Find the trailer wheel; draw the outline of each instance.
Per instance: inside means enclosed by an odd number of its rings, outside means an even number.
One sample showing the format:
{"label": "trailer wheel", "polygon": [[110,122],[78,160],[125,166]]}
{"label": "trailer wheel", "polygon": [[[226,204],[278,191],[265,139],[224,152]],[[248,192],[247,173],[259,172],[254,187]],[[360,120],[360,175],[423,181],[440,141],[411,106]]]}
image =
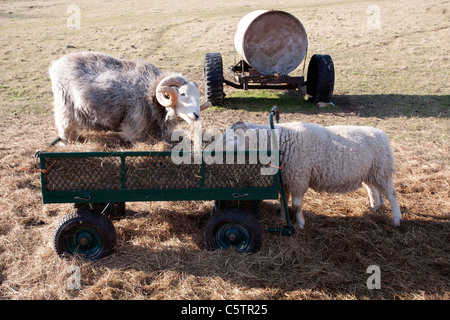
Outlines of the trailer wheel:
{"label": "trailer wheel", "polygon": [[237,208],[227,208],[214,213],[209,220],[206,225],[204,233],[204,240],[206,249],[210,251],[214,251],[218,249],[223,249],[234,248],[237,252],[254,253],[260,249],[262,242],[262,232],[258,220],[252,215],[244,211]]}
{"label": "trailer wheel", "polygon": [[308,67],[307,78],[307,88],[306,92],[310,97],[310,101],[316,104],[320,102],[329,103],[333,94],[335,77],[334,66],[332,59],[329,55],[319,55],[317,54],[312,56]]}
{"label": "trailer wheel", "polygon": [[204,74],[205,84],[205,101],[209,100],[212,104],[212,105],[221,106],[223,105],[224,96],[223,87],[223,72],[222,57],[220,53],[207,53],[205,56]]}
{"label": "trailer wheel", "polygon": [[55,231],[53,239],[54,249],[58,255],[72,255],[77,254],[86,258],[93,260],[99,259],[108,255],[114,248],[116,244],[116,231],[111,221],[106,217],[91,210],[81,210],[71,213],[65,216],[58,225]]}

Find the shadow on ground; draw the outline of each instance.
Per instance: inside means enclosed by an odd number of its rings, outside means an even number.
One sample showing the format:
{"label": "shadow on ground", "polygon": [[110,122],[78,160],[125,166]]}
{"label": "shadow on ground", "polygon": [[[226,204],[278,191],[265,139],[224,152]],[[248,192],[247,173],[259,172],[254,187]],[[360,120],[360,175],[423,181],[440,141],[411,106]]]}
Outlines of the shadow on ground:
{"label": "shadow on ground", "polygon": [[390,94],[368,95],[337,95],[333,96],[332,101],[335,106],[319,108],[312,103],[304,99],[303,95],[297,91],[293,91],[272,93],[264,97],[254,97],[249,94],[248,96],[244,95],[225,97],[224,108],[231,109],[238,109],[257,112],[270,112],[271,108],[275,105],[279,106],[281,112],[294,112],[311,114],[324,113],[352,113],[362,117],[373,117],[386,118],[403,116],[412,117],[449,117],[450,105],[450,95],[406,95]]}

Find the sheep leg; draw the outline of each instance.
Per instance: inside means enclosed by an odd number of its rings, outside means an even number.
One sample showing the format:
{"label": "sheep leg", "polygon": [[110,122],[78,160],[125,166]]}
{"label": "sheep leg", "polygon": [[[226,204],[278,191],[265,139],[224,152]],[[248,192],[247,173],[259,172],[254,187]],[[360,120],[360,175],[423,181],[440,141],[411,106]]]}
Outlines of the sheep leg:
{"label": "sheep leg", "polygon": [[374,190],[376,190],[379,197],[379,205],[380,207],[384,205],[384,201],[383,197],[381,193],[379,193],[377,189]]}
{"label": "sheep leg", "polygon": [[[289,210],[289,207],[287,208],[284,207],[284,202],[282,197],[280,196],[279,200],[280,202],[280,207],[279,211],[280,213],[278,217],[281,220],[285,220],[286,218],[286,211],[284,210]],[[285,188],[285,193],[287,205],[289,202],[290,196],[290,192]]]}
{"label": "sheep leg", "polygon": [[58,132],[61,142],[61,144],[65,145],[68,141],[77,141],[79,137],[79,135],[77,127],[72,125],[73,126],[66,127],[58,126]]}
{"label": "sheep leg", "polygon": [[79,138],[79,132],[77,126],[72,126],[70,129],[70,131],[68,135],[68,140],[71,141],[77,141]]}
{"label": "sheep leg", "polygon": [[366,182],[363,182],[363,184],[366,188],[368,193],[370,203],[370,207],[372,211],[377,211],[383,204],[384,203],[382,195],[378,191],[376,187]]}
{"label": "sheep leg", "polygon": [[[62,99],[59,94],[55,94],[55,106],[54,110],[55,116],[55,122],[60,140],[60,144],[65,145],[69,141],[77,141],[79,137],[78,130],[78,124],[74,121],[73,116],[70,111],[68,107],[64,104],[63,100],[59,101],[58,99]],[[63,91],[61,94],[64,95]]]}
{"label": "sheep leg", "polygon": [[293,196],[292,199],[292,206],[295,212],[297,222],[300,229],[303,229],[305,224],[304,215],[303,217],[302,208],[302,204],[303,196]]}
{"label": "sheep leg", "polygon": [[387,198],[390,204],[392,213],[392,217],[394,226],[398,226],[400,225],[400,221],[402,218],[401,212],[399,206],[397,198],[397,194],[392,181],[389,181],[386,187],[387,188],[380,188],[380,192]]}

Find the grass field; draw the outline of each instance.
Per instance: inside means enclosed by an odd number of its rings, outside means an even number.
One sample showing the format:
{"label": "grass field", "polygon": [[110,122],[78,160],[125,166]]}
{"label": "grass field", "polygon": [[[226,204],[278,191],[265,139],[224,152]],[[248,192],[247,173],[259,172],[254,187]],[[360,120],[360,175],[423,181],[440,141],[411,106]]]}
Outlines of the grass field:
{"label": "grass field", "polygon": [[[267,1],[180,1],[176,2],[146,1],[5,1],[0,2],[0,245],[0,299],[366,299],[450,299],[450,174],[449,170],[450,132],[450,75],[449,70],[450,2],[445,0],[415,1]],[[403,217],[400,228],[391,227],[389,205],[374,213],[370,213],[365,189],[343,195],[308,192],[304,201],[306,226],[290,238],[264,232],[262,251],[252,255],[238,254],[232,251],[206,252],[201,235],[211,209],[211,202],[161,202],[128,204],[125,219],[113,221],[119,235],[117,249],[111,256],[96,262],[56,257],[52,247],[53,231],[59,220],[71,210],[71,205],[42,205],[39,174],[20,170],[34,167],[34,152],[44,149],[57,135],[53,119],[52,93],[48,72],[50,62],[67,53],[88,50],[105,52],[118,57],[144,59],[163,69],[180,72],[199,83],[203,95],[203,65],[205,52],[221,52],[225,69],[240,60],[233,47],[234,32],[240,17],[253,10],[270,8],[288,11],[301,20],[307,32],[309,43],[307,64],[313,53],[332,55],[336,76],[334,107],[319,108],[303,99],[301,93],[282,91],[241,91],[225,87],[225,106],[211,108],[203,113],[202,128],[224,128],[239,120],[268,123],[268,110],[276,103],[281,109],[281,122],[302,121],[324,125],[343,124],[376,126],[388,133],[396,162],[395,184]],[[86,147],[102,150],[117,142],[117,136],[83,132]],[[273,200],[261,204],[261,226],[266,227],[278,223],[275,212],[278,206]],[[381,289],[368,290],[366,269],[372,265],[380,266]],[[73,264],[80,268],[81,288],[73,290],[66,284]],[[79,9],[79,28],[67,28],[74,23],[72,5]],[[302,75],[303,64],[292,75]]]}

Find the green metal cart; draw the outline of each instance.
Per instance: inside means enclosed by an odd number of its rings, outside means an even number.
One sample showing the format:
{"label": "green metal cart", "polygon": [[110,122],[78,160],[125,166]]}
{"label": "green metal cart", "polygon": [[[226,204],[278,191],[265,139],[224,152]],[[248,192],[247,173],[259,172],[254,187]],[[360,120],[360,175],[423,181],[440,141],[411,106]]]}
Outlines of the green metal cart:
{"label": "green metal cart", "polygon": [[[231,156],[236,160],[238,156],[244,156],[244,163],[208,164],[204,159],[208,154],[201,152],[201,162],[197,164],[175,164],[172,160],[173,153],[169,151],[158,152],[154,151],[142,152],[135,151],[125,152],[87,152],[65,153],[39,152],[35,155],[39,158],[43,203],[74,203],[74,210],[61,220],[55,231],[53,242],[55,250],[59,255],[76,254],[91,259],[99,259],[109,254],[116,246],[116,232],[110,216],[125,214],[125,202],[144,201],[165,201],[214,200],[213,209],[204,231],[204,242],[207,250],[234,248],[238,251],[252,253],[259,250],[262,242],[262,232],[258,219],[259,200],[281,198],[287,208],[282,172],[280,168],[274,175],[261,175],[260,170],[271,164],[263,164],[259,161],[249,161],[251,155],[259,151],[234,151]],[[294,229],[290,223],[288,210],[285,210],[287,226],[280,228],[267,228],[271,231],[278,231],[285,235],[293,235]],[[251,200],[253,205],[251,210],[245,210],[234,205],[239,200]],[[273,130],[273,118],[278,119],[278,110],[275,106],[270,113],[270,121]],[[265,155],[270,155],[270,151],[265,151]],[[224,159],[229,153],[224,151]]]}

